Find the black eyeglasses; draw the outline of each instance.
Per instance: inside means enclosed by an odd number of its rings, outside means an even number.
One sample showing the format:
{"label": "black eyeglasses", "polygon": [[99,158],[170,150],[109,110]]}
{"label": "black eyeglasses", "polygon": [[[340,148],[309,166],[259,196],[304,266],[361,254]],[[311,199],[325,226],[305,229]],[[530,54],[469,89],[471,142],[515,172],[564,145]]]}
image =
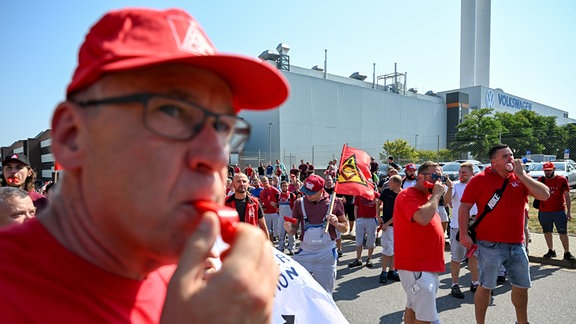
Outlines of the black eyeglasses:
{"label": "black eyeglasses", "polygon": [[153,133],[166,138],[179,141],[189,141],[201,131],[209,117],[213,117],[212,127],[220,134],[224,136],[229,144],[231,152],[240,152],[248,140],[251,132],[250,124],[242,118],[232,114],[218,114],[210,111],[200,105],[162,94],[144,93],[94,100],[72,101],[81,107],[114,104],[140,103],[144,106],[143,123]]}

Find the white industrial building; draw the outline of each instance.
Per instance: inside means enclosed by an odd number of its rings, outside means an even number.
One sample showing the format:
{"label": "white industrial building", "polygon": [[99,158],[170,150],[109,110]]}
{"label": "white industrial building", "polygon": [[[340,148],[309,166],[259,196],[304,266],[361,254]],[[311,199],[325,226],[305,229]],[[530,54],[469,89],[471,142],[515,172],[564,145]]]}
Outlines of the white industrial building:
{"label": "white industrial building", "polygon": [[281,43],[275,51],[265,51],[259,56],[277,66],[284,74],[291,86],[290,98],[278,109],[262,113],[245,112],[241,113],[253,126],[253,134],[243,154],[232,156],[232,162],[251,163],[254,167],[259,162],[279,159],[288,165],[299,164],[300,160],[309,161],[319,168],[324,168],[330,160],[339,158],[343,143],[361,149],[376,157],[383,151],[383,143],[387,140],[404,139],[419,150],[438,150],[446,147],[448,141],[454,138],[456,126],[471,109],[494,108],[495,112],[515,113],[521,109],[528,109],[545,116],[555,116],[558,126],[576,122],[565,111],[509,94],[500,89],[489,88],[490,46],[490,0],[461,0],[461,32],[460,89],[422,95],[411,89],[407,90],[406,73],[393,73],[373,78],[370,83],[363,80],[367,77],[357,73],[345,77],[328,74],[324,69],[316,67],[309,69],[289,65],[288,46]]}
{"label": "white industrial building", "polygon": [[343,143],[361,149],[376,157],[383,151],[382,145],[387,140],[402,138],[419,150],[435,150],[446,148],[448,139],[455,134],[455,127],[471,109],[494,108],[496,112],[514,113],[522,109],[528,109],[545,116],[555,116],[558,126],[576,122],[568,116],[568,112],[506,93],[500,89],[492,89],[481,85],[425,95],[403,90],[401,83],[397,87],[398,93],[390,86],[327,74],[322,71],[291,66],[289,71],[282,71],[291,86],[290,97],[280,108],[264,112],[243,111],[241,115],[253,125],[252,136],[245,150],[240,156],[240,163],[256,165],[258,161],[280,160],[287,164],[299,164],[300,160],[309,161],[323,169],[331,159],[339,158]]}

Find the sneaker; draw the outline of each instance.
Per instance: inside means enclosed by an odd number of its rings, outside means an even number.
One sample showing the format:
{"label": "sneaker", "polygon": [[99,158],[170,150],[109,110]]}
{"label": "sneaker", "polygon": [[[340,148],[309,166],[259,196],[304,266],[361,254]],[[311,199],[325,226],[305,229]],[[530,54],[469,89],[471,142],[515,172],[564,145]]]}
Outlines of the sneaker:
{"label": "sneaker", "polygon": [[457,284],[454,284],[451,289],[451,295],[456,298],[460,299],[464,299],[465,296],[464,295]]}
{"label": "sneaker", "polygon": [[576,261],[576,258],[569,252],[565,252],[564,255],[563,259],[569,261]]}
{"label": "sneaker", "polygon": [[288,250],[287,255],[291,256],[295,255],[294,254],[292,250]]}
{"label": "sneaker", "polygon": [[504,276],[498,276],[497,279],[496,283],[498,284],[496,285],[503,285],[506,281],[506,277]]}
{"label": "sneaker", "polygon": [[387,282],[387,275],[385,271],[384,272],[383,270],[379,276],[379,283],[382,283],[383,284]]}
{"label": "sneaker", "polygon": [[359,260],[355,259],[357,260],[355,260],[347,266],[350,268],[361,266],[364,264]]}
{"label": "sneaker", "polygon": [[389,279],[395,281],[400,281],[399,275],[398,274],[396,270],[389,270],[387,274],[387,279]]}
{"label": "sneaker", "polygon": [[474,293],[475,292],[476,292],[478,285],[478,284],[471,283],[470,286],[470,291]]}
{"label": "sneaker", "polygon": [[373,268],[374,265],[373,264],[371,260],[369,259],[368,259],[365,264],[366,267],[369,268]]}
{"label": "sneaker", "polygon": [[550,258],[555,257],[557,256],[555,250],[553,250],[549,249],[547,253],[543,255],[543,258]]}
{"label": "sneaker", "polygon": [[342,250],[339,249],[337,253],[339,254],[337,254],[339,259],[341,256],[342,258],[343,254]]}

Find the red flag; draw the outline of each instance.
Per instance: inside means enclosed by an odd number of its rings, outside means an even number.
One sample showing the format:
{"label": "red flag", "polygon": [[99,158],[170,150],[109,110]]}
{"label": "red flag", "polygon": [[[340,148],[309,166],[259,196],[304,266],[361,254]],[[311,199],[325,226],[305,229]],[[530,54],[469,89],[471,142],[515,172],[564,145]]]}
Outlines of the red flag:
{"label": "red flag", "polygon": [[374,184],[372,178],[370,170],[370,156],[363,151],[350,147],[344,144],[341,156],[337,181],[335,187],[335,192],[339,194],[344,194],[348,195],[361,196],[372,201],[375,197]]}
{"label": "red flag", "polygon": [[57,171],[61,170],[61,168],[60,164],[56,161],[54,161],[54,170]]}

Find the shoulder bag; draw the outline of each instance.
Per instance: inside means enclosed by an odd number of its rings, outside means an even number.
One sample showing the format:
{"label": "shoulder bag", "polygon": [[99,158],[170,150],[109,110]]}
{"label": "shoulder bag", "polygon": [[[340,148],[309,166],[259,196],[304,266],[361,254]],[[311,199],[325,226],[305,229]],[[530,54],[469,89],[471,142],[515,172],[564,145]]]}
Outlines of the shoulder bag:
{"label": "shoulder bag", "polygon": [[[495,191],[493,195],[489,200],[486,205],[481,215],[477,217],[476,221],[468,228],[468,234],[474,243],[476,240],[476,236],[475,229],[486,215],[493,210],[501,199],[504,191],[508,182],[509,178],[507,177],[504,182],[501,188]],[[459,241],[460,235],[459,231],[456,236],[456,240]]]}

